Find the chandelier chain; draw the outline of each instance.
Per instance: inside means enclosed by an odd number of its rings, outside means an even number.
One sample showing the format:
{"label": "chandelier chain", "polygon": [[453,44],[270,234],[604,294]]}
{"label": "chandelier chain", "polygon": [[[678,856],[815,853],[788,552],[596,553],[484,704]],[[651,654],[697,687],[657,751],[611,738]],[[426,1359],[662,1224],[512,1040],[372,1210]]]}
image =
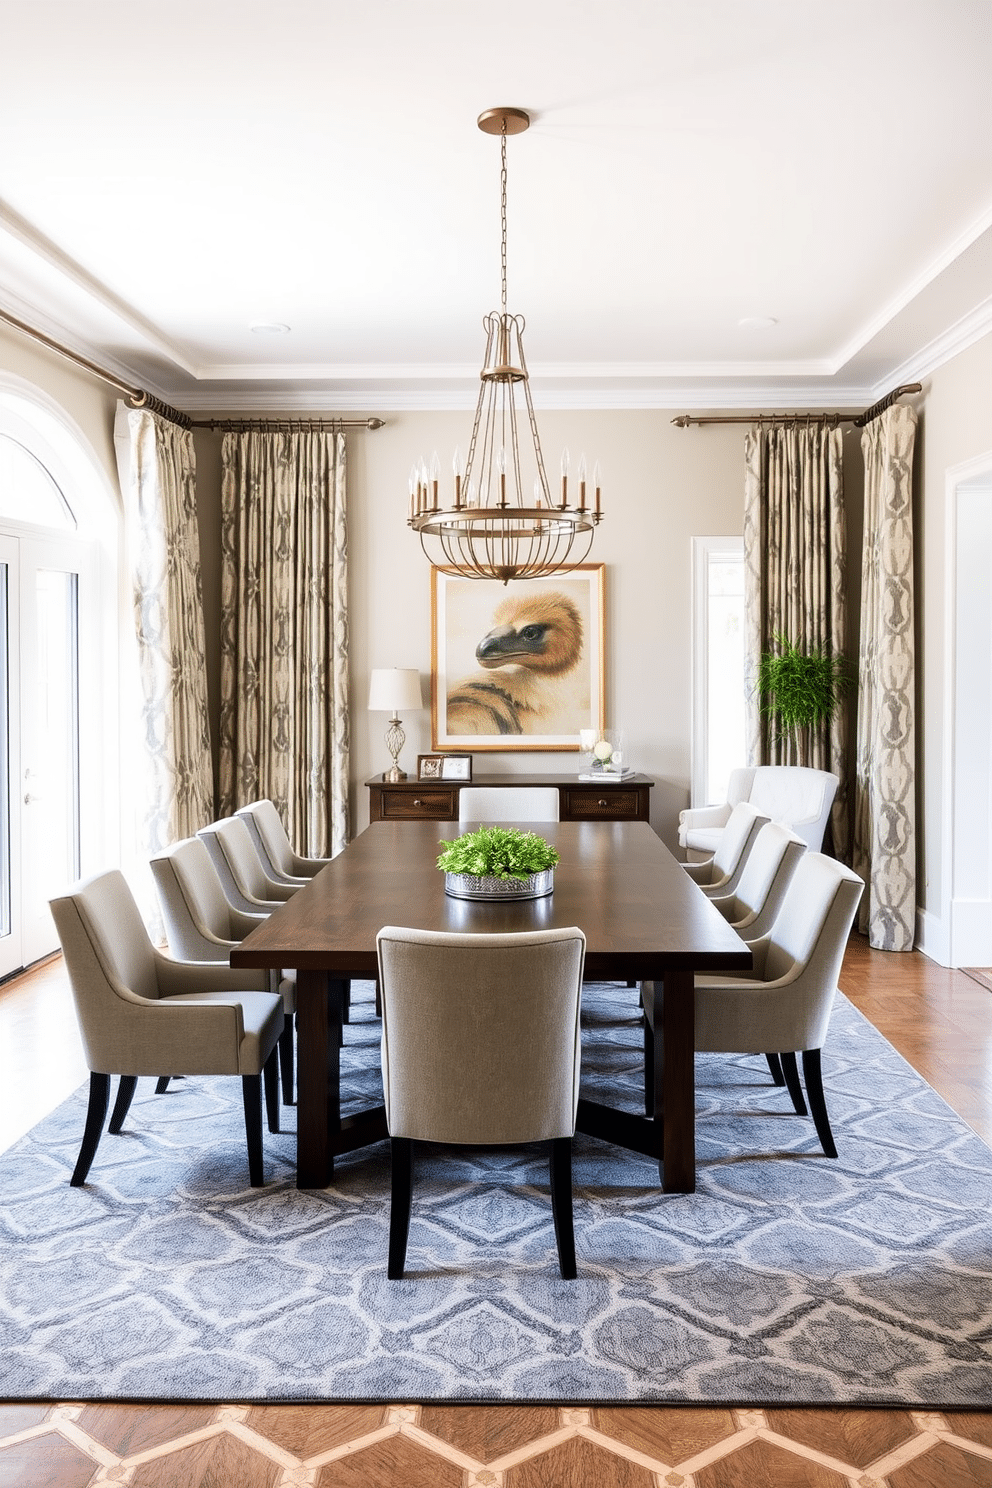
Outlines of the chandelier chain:
{"label": "chandelier chain", "polygon": [[501,305],[503,316],[507,310],[507,143],[506,122],[504,118],[501,134]]}

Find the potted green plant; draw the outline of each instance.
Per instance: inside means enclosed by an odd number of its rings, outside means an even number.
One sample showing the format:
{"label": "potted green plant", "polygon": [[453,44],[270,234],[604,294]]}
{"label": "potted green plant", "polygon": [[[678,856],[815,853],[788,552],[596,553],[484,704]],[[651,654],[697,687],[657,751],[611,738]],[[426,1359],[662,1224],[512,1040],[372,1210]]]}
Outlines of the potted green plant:
{"label": "potted green plant", "polygon": [[551,844],[533,832],[512,828],[482,826],[449,842],[441,841],[439,845],[444,849],[437,859],[437,865],[445,874],[445,890],[450,896],[469,899],[515,899],[539,897],[551,893],[554,885],[554,867],[559,861],[559,854]]}
{"label": "potted green plant", "polygon": [[758,690],[762,712],[769,718],[778,737],[793,740],[800,755],[808,732],[831,721],[845,692],[853,685],[852,667],[845,657],[835,654],[827,647],[813,646],[803,649],[789,641],[784,634],[776,633],[773,639],[776,649],[763,653],[759,661]]}

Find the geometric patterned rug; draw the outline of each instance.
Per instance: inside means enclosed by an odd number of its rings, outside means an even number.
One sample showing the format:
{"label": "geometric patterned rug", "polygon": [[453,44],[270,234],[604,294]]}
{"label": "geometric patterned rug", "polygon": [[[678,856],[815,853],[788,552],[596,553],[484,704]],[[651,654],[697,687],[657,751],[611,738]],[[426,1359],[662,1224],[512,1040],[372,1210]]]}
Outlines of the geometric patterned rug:
{"label": "geometric patterned rug", "polygon": [[[666,1196],[649,1159],[577,1136],[574,1169],[578,1280],[564,1283],[557,1272],[545,1159],[539,1149],[425,1149],[417,1166],[406,1280],[387,1282],[388,1149],[383,1143],[340,1160],[327,1190],[301,1193],[294,1187],[293,1136],[266,1134],[266,1187],[248,1188],[239,1080],[177,1080],[164,1097],[142,1080],[123,1134],[104,1137],[85,1188],[69,1189],[86,1107],[81,1090],[0,1158],[0,1397],[8,1399],[263,1401],[499,1401],[885,1405],[989,1408],[992,1397],[992,1152],[844,998],[838,998],[823,1059],[825,1091],[840,1158],[824,1159],[809,1119],[795,1117],[787,1092],[771,1085],[763,1058],[697,1055],[697,1191]],[[640,1109],[642,1057],[635,993],[616,983],[584,988],[583,1093]],[[343,1087],[354,1104],[378,1097],[378,1030],[369,984],[358,984],[342,1062]]]}

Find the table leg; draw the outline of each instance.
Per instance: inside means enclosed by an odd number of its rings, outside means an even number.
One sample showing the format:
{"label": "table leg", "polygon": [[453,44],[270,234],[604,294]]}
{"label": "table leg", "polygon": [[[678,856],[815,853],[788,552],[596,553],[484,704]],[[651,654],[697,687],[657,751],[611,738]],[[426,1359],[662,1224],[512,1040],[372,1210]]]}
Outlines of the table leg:
{"label": "table leg", "polygon": [[330,977],[326,971],[299,971],[297,975],[298,1070],[297,1124],[297,1187],[301,1189],[323,1188],[332,1180],[340,1130],[340,1049],[344,994],[344,981]]}
{"label": "table leg", "polygon": [[659,1170],[665,1192],[693,1192],[695,1188],[694,978],[691,970],[667,968],[665,972],[662,1007],[655,1010],[655,1120],[663,1121],[662,1156]]}

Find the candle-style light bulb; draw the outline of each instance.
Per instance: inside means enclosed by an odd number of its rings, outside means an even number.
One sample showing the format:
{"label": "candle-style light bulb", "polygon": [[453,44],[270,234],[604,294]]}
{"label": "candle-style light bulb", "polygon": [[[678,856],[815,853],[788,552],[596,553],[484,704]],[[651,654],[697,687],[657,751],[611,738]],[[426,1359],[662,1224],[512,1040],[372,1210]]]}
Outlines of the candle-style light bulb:
{"label": "candle-style light bulb", "polygon": [[599,461],[597,460],[594,466],[593,473],[593,483],[595,495],[595,514],[597,517],[601,516],[601,474]]}
{"label": "candle-style light bulb", "polygon": [[540,478],[535,475],[533,486],[534,504],[536,508],[540,508],[542,501],[542,488]]}
{"label": "candle-style light bulb", "polygon": [[456,446],[454,452],[452,464],[454,477],[455,491],[455,508],[458,509],[462,506],[461,489],[464,470],[464,465],[460,447]]}
{"label": "candle-style light bulb", "polygon": [[496,456],[496,464],[499,477],[500,497],[500,506],[506,506],[506,457],[505,448],[501,445],[498,450]]}
{"label": "candle-style light bulb", "polygon": [[417,495],[417,472],[415,466],[411,466],[408,482],[409,498],[409,507],[410,521],[413,520],[417,513],[416,497]]}
{"label": "candle-style light bulb", "polygon": [[586,487],[587,469],[585,452],[583,452],[580,457],[578,469],[578,474],[580,493],[579,508],[582,512],[586,510]]}
{"label": "candle-style light bulb", "polygon": [[432,455],[430,472],[431,486],[431,506],[434,511],[438,510],[438,496],[440,472],[440,461],[436,449]]}
{"label": "candle-style light bulb", "polygon": [[567,488],[569,468],[570,461],[568,448],[564,447],[562,452],[561,461],[561,506],[563,510],[567,505]]}

